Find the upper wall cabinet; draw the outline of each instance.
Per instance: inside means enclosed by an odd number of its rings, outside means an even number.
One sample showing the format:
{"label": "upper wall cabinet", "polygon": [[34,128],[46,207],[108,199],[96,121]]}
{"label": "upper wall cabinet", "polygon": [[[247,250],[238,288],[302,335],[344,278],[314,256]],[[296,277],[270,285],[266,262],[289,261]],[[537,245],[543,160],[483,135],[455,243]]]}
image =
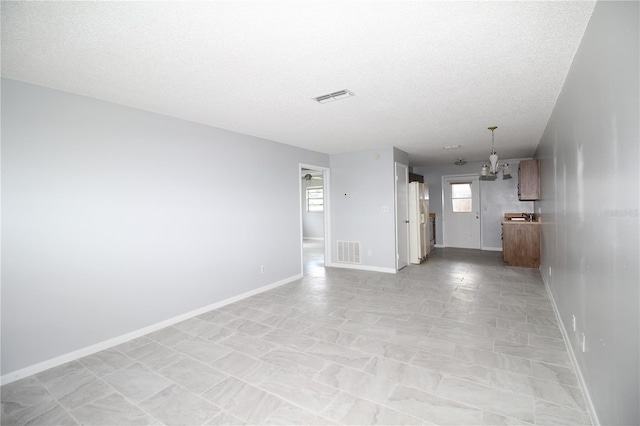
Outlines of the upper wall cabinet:
{"label": "upper wall cabinet", "polygon": [[539,164],[538,160],[524,160],[519,163],[518,176],[518,197],[520,201],[531,201],[540,199],[540,187]]}

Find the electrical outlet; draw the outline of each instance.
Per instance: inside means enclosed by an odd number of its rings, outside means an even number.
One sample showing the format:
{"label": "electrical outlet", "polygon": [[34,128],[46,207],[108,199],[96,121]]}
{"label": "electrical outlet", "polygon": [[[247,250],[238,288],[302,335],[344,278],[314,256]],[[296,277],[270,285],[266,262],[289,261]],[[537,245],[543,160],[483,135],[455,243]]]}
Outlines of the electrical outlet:
{"label": "electrical outlet", "polygon": [[583,354],[585,351],[586,353],[586,337],[584,333],[582,333],[582,337],[581,346]]}
{"label": "electrical outlet", "polygon": [[576,330],[576,319],[575,315],[572,315],[572,327],[574,333]]}
{"label": "electrical outlet", "polygon": [[261,267],[261,273],[264,273],[265,271],[265,267],[263,264]]}

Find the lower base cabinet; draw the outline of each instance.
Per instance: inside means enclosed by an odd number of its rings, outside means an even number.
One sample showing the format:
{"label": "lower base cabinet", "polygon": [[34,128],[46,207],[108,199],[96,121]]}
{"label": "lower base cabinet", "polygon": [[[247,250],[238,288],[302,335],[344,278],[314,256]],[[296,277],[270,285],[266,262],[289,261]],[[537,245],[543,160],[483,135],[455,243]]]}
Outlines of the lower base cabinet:
{"label": "lower base cabinet", "polygon": [[503,241],[503,261],[510,266],[537,268],[540,266],[540,223],[534,222],[523,223],[521,222],[503,222],[502,227]]}

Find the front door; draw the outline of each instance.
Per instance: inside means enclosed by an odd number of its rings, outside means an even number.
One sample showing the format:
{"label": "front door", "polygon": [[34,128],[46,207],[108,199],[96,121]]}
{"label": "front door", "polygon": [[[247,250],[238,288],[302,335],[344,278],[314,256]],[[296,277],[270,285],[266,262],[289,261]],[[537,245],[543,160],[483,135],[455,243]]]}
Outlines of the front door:
{"label": "front door", "polygon": [[443,176],[443,203],[443,240],[445,247],[452,247],[476,249],[481,248],[479,179],[478,175],[458,175],[454,176]]}

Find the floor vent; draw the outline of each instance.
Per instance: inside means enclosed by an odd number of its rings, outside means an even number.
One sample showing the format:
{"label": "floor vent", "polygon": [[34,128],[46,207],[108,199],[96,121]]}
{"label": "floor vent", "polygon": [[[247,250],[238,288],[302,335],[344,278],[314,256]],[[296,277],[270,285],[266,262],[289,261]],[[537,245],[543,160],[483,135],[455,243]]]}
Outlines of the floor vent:
{"label": "floor vent", "polygon": [[360,242],[354,242],[338,241],[337,244],[338,253],[337,258],[338,262],[343,263],[347,263],[360,264]]}

